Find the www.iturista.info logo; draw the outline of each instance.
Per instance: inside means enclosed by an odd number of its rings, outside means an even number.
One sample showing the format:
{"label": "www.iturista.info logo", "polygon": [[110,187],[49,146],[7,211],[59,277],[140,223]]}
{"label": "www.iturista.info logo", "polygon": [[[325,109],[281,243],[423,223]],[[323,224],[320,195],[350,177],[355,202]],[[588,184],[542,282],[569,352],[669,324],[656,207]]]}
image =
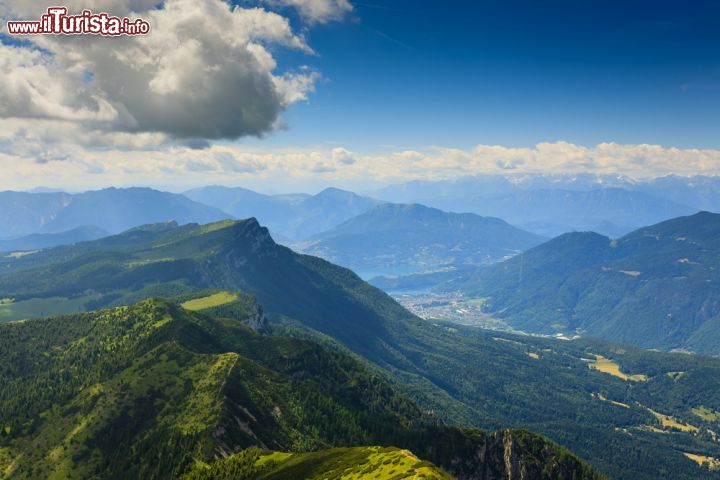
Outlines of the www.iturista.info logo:
{"label": "www.iturista.info logo", "polygon": [[12,35],[92,35],[113,36],[146,35],[150,32],[150,23],[140,18],[133,19],[112,16],[107,13],[94,13],[88,9],[77,15],[68,15],[67,7],[49,7],[46,13],[42,15],[39,21],[7,21],[7,32]]}

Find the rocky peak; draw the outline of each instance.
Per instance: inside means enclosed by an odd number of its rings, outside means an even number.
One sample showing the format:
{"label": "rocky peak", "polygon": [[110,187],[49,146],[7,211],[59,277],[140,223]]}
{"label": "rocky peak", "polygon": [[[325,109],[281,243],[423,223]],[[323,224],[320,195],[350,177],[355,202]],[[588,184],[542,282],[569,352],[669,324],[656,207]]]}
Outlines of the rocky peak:
{"label": "rocky peak", "polygon": [[551,441],[530,432],[506,429],[486,435],[477,445],[473,456],[454,459],[449,470],[460,480],[569,480],[576,479],[601,480],[603,477],[597,473],[587,464],[568,454],[567,450]]}
{"label": "rocky peak", "polygon": [[269,248],[275,247],[276,245],[267,228],[260,225],[257,219],[253,217],[249,219],[235,223],[232,228],[232,239],[233,243],[239,243],[243,245],[249,246],[249,253],[258,254]]}

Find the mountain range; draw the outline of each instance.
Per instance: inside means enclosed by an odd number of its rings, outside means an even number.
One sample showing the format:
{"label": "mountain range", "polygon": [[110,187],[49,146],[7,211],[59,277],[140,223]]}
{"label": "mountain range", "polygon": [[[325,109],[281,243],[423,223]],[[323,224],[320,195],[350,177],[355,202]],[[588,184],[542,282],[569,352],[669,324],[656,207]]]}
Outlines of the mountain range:
{"label": "mountain range", "polygon": [[417,203],[454,212],[471,212],[481,215],[499,217],[517,226],[548,237],[568,232],[591,230],[617,238],[637,228],[679,216],[692,214],[701,210],[720,211],[720,180],[716,177],[678,177],[674,176],[639,181],[616,175],[480,175],[452,180],[434,181],[416,181],[390,186],[371,193],[374,197],[390,202]]}
{"label": "mountain range", "polygon": [[[173,220],[181,224],[193,222],[204,223],[220,220],[229,216],[219,210],[193,201],[182,195],[163,192],[147,188],[129,188],[123,189],[110,188],[101,190],[75,194],[69,194],[61,192],[44,193],[0,192],[0,238],[11,239],[32,234],[63,233],[82,227],[94,227],[112,233],[117,233],[144,224]],[[25,250],[33,248],[21,248]]]}
{"label": "mountain range", "polygon": [[42,190],[35,192],[0,192],[0,239],[12,239],[32,234],[61,233],[89,225],[115,234],[141,224],[172,220],[181,223],[205,223],[225,218],[257,218],[270,229],[276,240],[289,244],[301,242],[331,229],[384,203],[415,203],[456,213],[469,213],[500,218],[511,224],[549,238],[570,231],[593,231],[616,238],[642,226],[703,210],[717,211],[720,204],[720,180],[715,177],[668,177],[639,181],[616,175],[483,175],[443,181],[415,181],[383,188],[364,196],[335,188],[328,188],[315,195],[301,194],[266,195],[243,188],[212,186],[193,189],[181,195],[144,188],[107,189],[76,194]]}
{"label": "mountain range", "polygon": [[[218,403],[207,396],[223,377],[202,373],[223,371],[220,355],[235,352],[252,361],[261,362],[233,340],[235,333],[193,315],[190,324],[205,322],[207,335],[183,321],[175,323],[173,309],[162,303],[139,303],[139,311],[160,309],[160,314],[148,317],[136,328],[136,320],[125,320],[126,306],[159,295],[190,306],[217,305],[207,315],[240,318],[216,301],[238,291],[253,295],[263,310],[251,309],[253,318],[265,318],[273,337],[302,339],[361,362],[438,424],[489,429],[521,428],[542,434],[580,455],[601,471],[616,479],[717,478],[717,473],[697,463],[694,458],[717,458],[715,412],[720,412],[720,359],[646,351],[596,340],[565,341],[500,333],[419,319],[348,270],[275,244],[268,231],[253,220],[179,226],[169,223],[138,228],[107,238],[0,259],[0,317],[9,320],[64,313],[76,326],[42,320],[10,323],[2,341],[17,341],[19,346],[3,348],[14,360],[1,363],[23,379],[4,392],[17,406],[1,411],[40,415],[44,406],[55,405],[39,423],[18,419],[9,430],[29,422],[32,438],[23,434],[19,444],[30,445],[21,461],[25,473],[87,459],[89,468],[129,469],[145,463],[133,456],[105,459],[100,441],[116,429],[135,455],[146,450],[179,461],[164,448],[184,450],[183,459],[211,457],[214,443],[185,443],[184,437],[169,435],[176,430],[195,432],[207,441]],[[116,406],[109,415],[94,394],[69,381],[67,390],[39,387],[50,382],[76,378],[63,359],[81,366],[89,373],[88,386],[103,382],[98,374],[116,367],[119,377],[109,377],[107,404]],[[409,444],[366,437],[354,446],[395,445],[447,469],[447,458]],[[290,345],[289,352],[265,368],[303,378],[287,355],[302,348]],[[309,369],[310,378],[332,388],[365,384],[359,377],[323,383],[324,374]],[[92,352],[131,352],[125,357],[107,356],[108,365],[98,369],[72,359],[86,354],[91,363],[106,357]],[[151,426],[148,435],[135,438],[120,427],[130,418]],[[111,307],[120,309],[90,314],[108,326],[83,330],[89,318],[76,312]],[[140,402],[164,391],[177,393],[155,400],[159,413]],[[535,437],[527,437],[536,452],[558,452]],[[147,337],[147,348],[123,350],[124,343]],[[180,346],[180,351],[149,350],[165,337],[171,340],[164,348]],[[206,339],[196,343],[173,334],[177,329]],[[314,420],[303,423],[322,439],[325,431]],[[65,392],[65,400],[42,402],[38,390],[52,397]],[[306,417],[301,402],[296,418],[335,418],[324,414]],[[239,402],[257,419],[261,418],[250,401]],[[270,343],[256,347],[269,355],[274,351]],[[253,419],[239,410],[240,426]],[[289,431],[287,438],[305,441],[303,435]],[[245,387],[246,396],[266,389]],[[97,429],[85,418],[102,419]],[[188,304],[199,290],[200,302]],[[318,352],[319,366],[329,362]],[[275,378],[269,371],[257,381]],[[200,357],[185,354],[184,350],[203,353]],[[497,445],[508,445],[508,439],[501,436]],[[384,406],[396,402],[377,397]],[[245,382],[256,378],[246,370]],[[211,420],[197,424],[198,415]],[[284,448],[263,442],[272,450]],[[210,351],[202,345],[219,345]],[[27,391],[23,385],[39,385]]]}
{"label": "mountain range", "polygon": [[271,231],[278,240],[289,241],[304,240],[316,234],[332,228],[355,216],[369,210],[382,202],[347,191],[334,188],[328,188],[315,195],[298,194],[274,195],[266,195],[238,187],[233,188],[216,186],[195,189],[185,192],[185,196],[195,201],[215,207],[238,219],[256,218]]}
{"label": "mountain range", "polygon": [[95,240],[110,235],[109,232],[97,227],[91,226],[80,226],[64,232],[56,233],[36,233],[9,239],[0,239],[0,252],[26,251],[30,251],[42,249],[85,241]]}
{"label": "mountain range", "polygon": [[640,229],[616,240],[593,233],[568,233],[534,248],[506,262],[477,271],[469,280],[452,285],[472,296],[485,299],[485,309],[504,319],[515,328],[530,332],[552,334],[557,333],[591,335],[650,348],[687,350],[714,355],[720,354],[720,287],[718,275],[720,268],[720,215],[706,212],[679,218]]}
{"label": "mountain range", "polygon": [[454,265],[479,265],[488,264],[513,255],[542,242],[543,238],[512,226],[500,219],[483,217],[473,214],[456,214],[418,205],[384,204],[374,208],[314,237],[306,243],[301,245],[301,251],[318,256],[351,269],[365,277],[414,273],[420,271],[431,271]]}

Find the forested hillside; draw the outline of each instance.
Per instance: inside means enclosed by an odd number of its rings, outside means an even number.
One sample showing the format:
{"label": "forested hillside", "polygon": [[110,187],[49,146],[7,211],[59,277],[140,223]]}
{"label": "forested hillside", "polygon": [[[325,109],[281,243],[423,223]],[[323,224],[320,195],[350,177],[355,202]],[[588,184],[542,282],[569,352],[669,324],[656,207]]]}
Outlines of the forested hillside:
{"label": "forested hillside", "polygon": [[[479,431],[467,431],[441,426],[360,361],[343,354],[331,352],[309,341],[259,335],[236,319],[212,317],[188,311],[162,300],[151,299],[132,306],[78,315],[13,323],[0,327],[0,423],[3,432],[0,441],[0,473],[6,478],[135,478],[158,479],[177,478],[200,465],[250,447],[307,453],[337,446],[396,445],[416,451],[454,472],[458,478],[472,478],[473,472],[492,471],[499,475],[508,470],[501,457],[476,457],[472,454],[490,444],[493,437]],[[567,478],[599,479],[589,467],[562,449],[534,435],[529,442],[518,444],[513,452],[514,464],[567,473]],[[305,465],[315,464],[317,473],[324,471],[322,452],[313,457],[298,455]],[[292,472],[296,461],[274,469]],[[237,314],[249,305],[245,297]],[[431,472],[442,473],[427,463]]]}
{"label": "forested hillside", "polygon": [[563,235],[506,262],[478,271],[469,281],[447,288],[460,288],[471,296],[485,299],[485,308],[518,329],[529,332],[577,334],[596,336],[646,347],[666,350],[679,349],[714,355],[720,354],[720,251],[720,215],[705,212],[687,217],[682,217],[640,229],[616,241],[594,233],[575,233]]}
{"label": "forested hillside", "polygon": [[[197,226],[162,225],[145,227],[94,242],[44,251],[18,258],[5,258],[0,265],[0,298],[9,299],[0,308],[10,319],[50,312],[54,309],[92,309],[96,307],[129,304],[156,294],[172,298],[199,289],[241,291],[256,295],[275,334],[313,339],[337,351],[349,352],[370,361],[372,368],[421,407],[449,424],[488,428],[525,428],[545,435],[584,457],[605,473],[619,479],[655,479],[671,475],[677,479],[717,478],[719,474],[695,463],[687,454],[720,459],[719,446],[713,435],[719,428],[712,412],[720,411],[720,361],[682,355],[665,355],[611,344],[572,342],[512,336],[451,325],[429,323],[413,316],[389,297],[351,272],[314,257],[299,255],[274,243],[266,230],[253,220]],[[617,363],[623,373],[645,376],[640,382],[591,368],[598,356]],[[667,417],[695,428],[678,429],[660,419]],[[431,456],[412,450],[423,459],[433,460]],[[710,412],[700,417],[696,412]]]}

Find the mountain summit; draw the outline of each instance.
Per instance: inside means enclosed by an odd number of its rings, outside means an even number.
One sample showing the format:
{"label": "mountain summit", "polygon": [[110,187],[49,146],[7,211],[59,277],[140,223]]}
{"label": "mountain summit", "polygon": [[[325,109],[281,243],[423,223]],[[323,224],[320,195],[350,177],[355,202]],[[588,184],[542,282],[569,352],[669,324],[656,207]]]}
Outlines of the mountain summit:
{"label": "mountain summit", "polygon": [[368,272],[375,274],[400,274],[435,269],[451,265],[479,265],[491,263],[536,245],[543,241],[541,237],[514,227],[499,219],[469,214],[450,213],[416,204],[382,204],[328,231],[316,235],[302,250],[348,267],[361,273]]}
{"label": "mountain summit", "polygon": [[210,186],[184,192],[188,198],[218,208],[237,218],[255,217],[275,235],[279,241],[285,242],[302,240],[333,227],[376,206],[380,202],[351,192],[334,188],[328,188],[315,195],[296,194],[278,195],[265,195],[239,187]]}

